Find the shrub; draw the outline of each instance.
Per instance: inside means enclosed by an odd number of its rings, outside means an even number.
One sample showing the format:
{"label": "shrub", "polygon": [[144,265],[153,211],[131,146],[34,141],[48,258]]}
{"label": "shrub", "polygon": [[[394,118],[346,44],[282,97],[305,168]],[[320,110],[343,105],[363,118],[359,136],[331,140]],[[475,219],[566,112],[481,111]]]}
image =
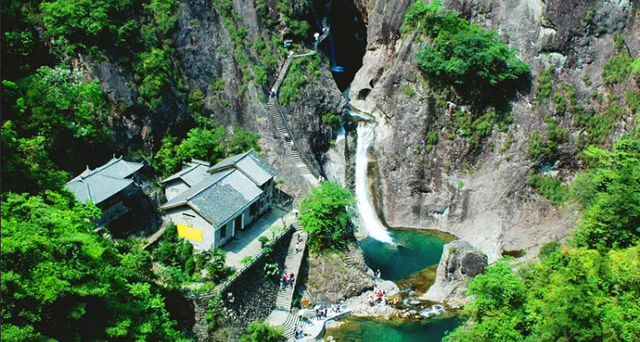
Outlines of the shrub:
{"label": "shrub", "polygon": [[269,238],[266,236],[260,236],[258,239],[258,240],[261,244],[261,248],[264,248],[269,242]]}
{"label": "shrub", "polygon": [[402,86],[402,89],[405,95],[410,98],[414,96],[415,94],[415,92],[413,88],[409,85],[406,84]]}
{"label": "shrub", "polygon": [[240,262],[243,266],[245,266],[251,263],[253,259],[253,257],[251,256],[247,256],[243,258]]}
{"label": "shrub", "polygon": [[625,38],[623,34],[615,34],[614,37],[614,43],[616,50],[620,52],[624,47],[625,45]]}
{"label": "shrub", "polygon": [[604,80],[607,85],[614,85],[623,81],[630,75],[633,69],[632,63],[636,63],[627,52],[624,52],[618,56],[611,58],[605,66],[602,75]]}
{"label": "shrub", "polygon": [[545,259],[553,253],[559,250],[561,246],[561,244],[557,241],[552,241],[543,245],[540,250],[538,255],[541,260]]}
{"label": "shrub", "polygon": [[633,113],[637,114],[640,113],[640,92],[632,90],[630,90],[625,93],[625,99],[626,103],[629,107]]}
{"label": "shrub", "polygon": [[248,326],[247,331],[239,340],[241,342],[277,342],[286,341],[283,335],[284,331],[281,327],[273,327],[266,323],[265,322],[255,321]]}
{"label": "shrub", "polygon": [[416,60],[420,69],[431,86],[441,91],[455,90],[455,96],[479,109],[483,109],[488,106],[503,107],[514,97],[516,93],[527,85],[529,73],[529,66],[516,57],[516,51],[503,43],[501,37],[494,31],[486,31],[475,25],[471,25],[465,20],[457,17],[455,12],[443,9],[440,0],[427,5],[419,1],[412,5],[405,16],[405,24],[417,28],[419,32],[426,34],[432,39],[432,44],[424,47],[417,53]]}
{"label": "shrub", "polygon": [[195,273],[196,264],[194,259],[192,258],[191,258],[187,260],[185,264],[185,268],[184,272],[190,277]]}
{"label": "shrub", "polygon": [[547,155],[549,153],[548,149],[545,144],[542,137],[538,131],[536,131],[529,136],[528,147],[528,156],[531,161],[535,161],[541,156]]}
{"label": "shrub", "polygon": [[536,100],[537,104],[541,104],[545,100],[550,98],[552,90],[552,79],[551,75],[552,69],[547,69],[542,71],[539,76],[536,96]]}
{"label": "shrub", "polygon": [[529,185],[533,187],[539,193],[549,200],[554,206],[558,206],[564,204],[568,199],[568,189],[566,185],[562,185],[560,181],[549,177],[533,174],[529,178]]}

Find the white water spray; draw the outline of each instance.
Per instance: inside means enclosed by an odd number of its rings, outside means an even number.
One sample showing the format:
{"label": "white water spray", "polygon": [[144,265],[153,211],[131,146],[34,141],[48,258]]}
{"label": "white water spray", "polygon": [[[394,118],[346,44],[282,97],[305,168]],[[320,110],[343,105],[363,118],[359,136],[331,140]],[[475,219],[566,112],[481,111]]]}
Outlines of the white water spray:
{"label": "white water spray", "polygon": [[386,229],[379,220],[372,203],[370,199],[367,171],[368,158],[367,153],[368,148],[373,140],[373,127],[361,124],[357,127],[357,144],[355,166],[355,176],[357,205],[361,223],[372,238],[387,243],[394,243]]}

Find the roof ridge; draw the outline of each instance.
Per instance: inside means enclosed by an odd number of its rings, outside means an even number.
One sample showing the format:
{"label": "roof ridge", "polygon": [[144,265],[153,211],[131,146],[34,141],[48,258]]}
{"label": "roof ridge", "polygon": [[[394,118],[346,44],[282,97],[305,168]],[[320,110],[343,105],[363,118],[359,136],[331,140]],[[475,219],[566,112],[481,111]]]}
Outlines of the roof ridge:
{"label": "roof ridge", "polygon": [[132,179],[123,178],[119,177],[109,176],[111,175],[98,174],[98,176],[112,179],[116,180],[133,181]]}
{"label": "roof ridge", "polygon": [[[235,169],[229,171],[224,175],[205,187],[204,187],[185,199],[184,201],[187,202],[189,201],[194,197],[199,194],[203,191],[220,182],[220,181],[228,176],[232,173]],[[203,179],[201,182],[204,181]],[[213,176],[213,174],[210,175]]]}

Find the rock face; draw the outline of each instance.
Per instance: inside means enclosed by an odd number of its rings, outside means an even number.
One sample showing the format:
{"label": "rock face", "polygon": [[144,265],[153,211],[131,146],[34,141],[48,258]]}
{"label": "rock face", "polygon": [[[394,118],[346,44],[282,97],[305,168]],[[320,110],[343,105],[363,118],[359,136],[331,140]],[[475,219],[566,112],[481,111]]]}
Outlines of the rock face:
{"label": "rock face", "polygon": [[420,299],[442,303],[445,302],[452,307],[459,307],[465,304],[468,299],[465,294],[469,280],[479,274],[484,273],[488,260],[486,255],[471,246],[468,242],[460,240],[456,240],[444,246],[444,251],[437,269],[436,281]]}
{"label": "rock face", "polygon": [[[410,34],[400,37],[399,30],[403,15],[413,0],[381,1],[358,0],[358,6],[368,17],[367,48],[362,67],[351,84],[350,93],[351,104],[360,109],[372,113],[376,120],[376,139],[372,153],[376,173],[373,177],[374,195],[381,218],[390,226],[435,228],[458,236],[486,254],[491,263],[500,258],[503,250],[538,249],[542,244],[567,234],[577,218],[570,208],[562,213],[530,187],[527,181],[529,174],[544,165],[530,161],[527,154],[529,136],[536,131],[544,133],[547,128],[544,117],[554,113],[553,100],[536,106],[535,87],[539,72],[552,69],[554,88],[559,89],[563,83],[575,89],[577,102],[595,112],[604,113],[612,102],[595,103],[590,97],[596,94],[616,100],[624,97],[624,93],[637,87],[631,79],[613,88],[604,84],[602,72],[607,61],[616,54],[613,41],[614,34],[621,34],[635,58],[640,47],[640,26],[637,14],[630,12],[631,1],[602,2],[577,0],[557,1],[540,1],[456,0],[444,1],[444,6],[458,11],[463,17],[480,26],[495,29],[531,68],[534,89],[516,99],[512,106],[512,113],[515,122],[506,134],[495,130],[476,151],[460,136],[447,136],[443,128],[450,120],[456,104],[439,105],[421,76],[413,55],[427,42]],[[576,157],[576,145],[581,129],[572,126],[572,118],[566,115],[557,121],[569,132],[568,142],[561,145],[559,160],[568,175],[580,168]],[[625,108],[626,113],[615,125],[611,139],[627,132],[638,123],[630,108]],[[424,149],[424,143],[428,132],[438,132],[438,140],[431,150]]]}
{"label": "rock face", "polygon": [[331,303],[337,303],[348,297],[356,296],[369,289],[374,288],[374,281],[372,280],[373,272],[366,266],[362,252],[359,248],[354,245],[350,245],[348,251],[344,254],[324,254],[320,256],[309,255],[309,265],[308,278],[305,284],[306,288],[303,299],[306,299],[315,304],[330,302]]}

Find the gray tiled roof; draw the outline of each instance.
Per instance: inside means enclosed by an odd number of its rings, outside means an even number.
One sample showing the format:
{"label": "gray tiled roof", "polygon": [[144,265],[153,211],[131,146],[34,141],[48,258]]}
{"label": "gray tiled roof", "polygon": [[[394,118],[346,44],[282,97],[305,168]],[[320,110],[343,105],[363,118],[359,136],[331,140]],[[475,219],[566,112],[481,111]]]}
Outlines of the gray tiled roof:
{"label": "gray tiled roof", "polygon": [[102,166],[92,170],[88,168],[78,176],[74,178],[65,185],[67,189],[74,193],[77,200],[83,202],[90,199],[93,203],[98,204],[113,196],[131,184],[133,180],[125,178],[136,172],[143,167],[142,163],[129,162],[115,157]]}
{"label": "gray tiled roof", "polygon": [[161,181],[161,183],[165,183],[174,180],[178,179],[182,179],[190,187],[192,187],[204,179],[207,175],[207,171],[209,168],[209,166],[198,163],[194,163],[190,166],[177,173]]}
{"label": "gray tiled roof", "polygon": [[235,169],[226,169],[209,175],[199,183],[174,198],[159,209],[164,210],[182,205],[189,204],[204,217],[215,226],[217,226],[223,223],[260,196],[263,192],[255,183],[240,172]]}
{"label": "gray tiled roof", "polygon": [[261,186],[274,176],[275,176],[277,172],[272,166],[259,156],[252,150],[248,151],[248,152],[238,155],[230,157],[214,165],[208,172],[212,172],[233,166],[238,169],[257,184],[259,186]]}

